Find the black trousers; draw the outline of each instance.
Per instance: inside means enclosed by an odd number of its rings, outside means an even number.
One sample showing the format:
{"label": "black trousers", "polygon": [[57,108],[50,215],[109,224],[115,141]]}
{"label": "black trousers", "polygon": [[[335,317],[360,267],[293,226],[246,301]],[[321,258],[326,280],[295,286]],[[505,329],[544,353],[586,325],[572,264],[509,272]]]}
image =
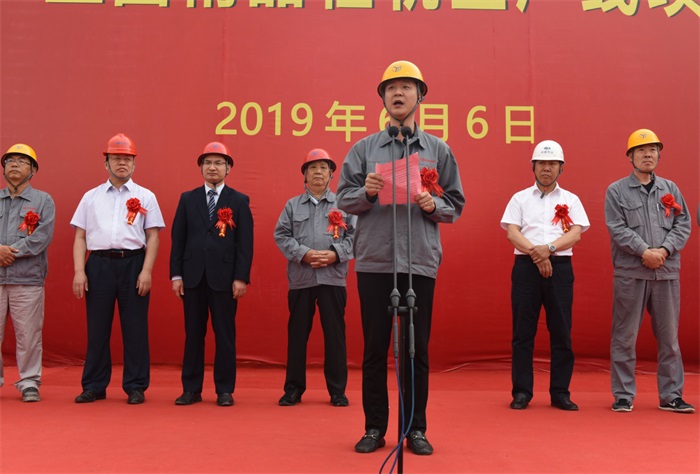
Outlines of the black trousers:
{"label": "black trousers", "polygon": [[550,278],[543,278],[529,256],[517,256],[512,271],[512,289],[511,293],[513,330],[512,347],[512,394],[525,393],[529,401],[533,395],[533,359],[534,345],[540,311],[544,305],[546,316],[546,322],[550,337],[550,393],[551,401],[570,397],[569,387],[574,367],[574,356],[571,340],[573,291],[574,276],[570,257],[550,257],[554,271]]}
{"label": "black trousers", "polygon": [[[392,336],[392,318],[388,311],[393,283],[393,274],[357,272],[357,277],[361,308],[364,343],[364,351],[362,369],[362,383],[363,405],[365,416],[365,430],[377,428],[382,436],[386,433],[389,415],[389,404],[387,382],[387,358]],[[426,411],[429,387],[429,371],[428,346],[430,337],[435,279],[423,276],[413,275],[413,283],[418,311],[414,316],[415,336],[414,380],[415,400],[415,409],[410,429],[423,431],[427,429]],[[404,399],[404,422],[408,423],[412,406],[410,361],[407,344],[404,348],[404,361],[406,361],[407,393]],[[404,297],[408,287],[408,274],[398,274],[398,288],[401,295],[401,305],[405,306]]]}
{"label": "black trousers", "polygon": [[203,385],[205,362],[205,339],[209,314],[211,312],[211,322],[215,337],[214,382],[217,394],[234,393],[236,377],[236,350],[235,341],[236,337],[235,318],[237,307],[237,301],[233,297],[233,291],[215,291],[210,288],[205,275],[195,288],[186,288],[183,296],[185,331],[186,335],[181,379],[184,391],[188,392],[201,393]]}
{"label": "black trousers", "polygon": [[136,286],[138,276],[142,270],[145,254],[140,254],[125,258],[111,258],[90,254],[85,267],[89,290],[85,293],[86,305],[88,340],[86,358],[81,382],[83,390],[91,390],[99,394],[104,394],[111,378],[112,368],[110,341],[116,299],[118,305],[124,351],[124,362],[122,388],[127,393],[134,389],[147,389],[150,382],[150,360],[148,334],[148,313],[150,292],[144,296],[139,296]]}
{"label": "black trousers", "polygon": [[284,391],[297,387],[303,393],[306,389],[306,360],[308,339],[312,329],[314,314],[318,306],[324,338],[324,372],[327,389],[330,395],[345,393],[348,375],[346,353],[345,320],[344,320],[347,292],[345,287],[324,285],[288,291],[288,303],[290,314],[288,325],[288,343],[286,377]]}

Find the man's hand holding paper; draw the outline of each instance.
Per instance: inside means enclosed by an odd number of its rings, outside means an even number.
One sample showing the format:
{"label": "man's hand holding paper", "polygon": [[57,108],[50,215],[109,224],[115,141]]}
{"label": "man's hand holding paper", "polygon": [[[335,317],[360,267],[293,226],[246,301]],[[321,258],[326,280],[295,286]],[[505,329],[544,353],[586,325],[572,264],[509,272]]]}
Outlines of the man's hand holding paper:
{"label": "man's hand holding paper", "polygon": [[[392,204],[392,162],[387,163],[377,163],[375,172],[383,181],[383,185],[378,191],[379,201],[381,205],[388,205]],[[407,204],[407,181],[406,170],[407,160],[403,159],[395,161],[396,193],[396,204]],[[414,202],[415,198],[421,191],[421,183],[418,153],[413,153],[408,159],[410,174],[410,201]],[[367,188],[367,194],[372,195],[369,190]]]}

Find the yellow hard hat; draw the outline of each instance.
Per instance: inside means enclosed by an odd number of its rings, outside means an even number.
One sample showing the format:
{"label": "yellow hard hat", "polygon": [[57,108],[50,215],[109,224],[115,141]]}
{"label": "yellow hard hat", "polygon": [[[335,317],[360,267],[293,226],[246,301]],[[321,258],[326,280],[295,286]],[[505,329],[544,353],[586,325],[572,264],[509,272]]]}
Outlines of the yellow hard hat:
{"label": "yellow hard hat", "polygon": [[401,78],[410,78],[415,80],[418,82],[421,94],[423,97],[427,94],[428,88],[426,83],[424,82],[422,73],[416,65],[406,60],[399,60],[388,66],[383,75],[382,79],[378,87],[378,93],[382,98],[386,81]]}
{"label": "yellow hard hat", "polygon": [[663,150],[663,145],[656,134],[652,131],[648,129],[640,129],[633,132],[630,136],[628,140],[628,144],[627,155],[634,148],[642,145],[651,144],[659,144],[659,151]]}
{"label": "yellow hard hat", "polygon": [[34,150],[29,146],[25,144],[20,143],[11,146],[5,154],[4,154],[0,160],[4,169],[5,164],[5,160],[9,155],[14,154],[20,154],[25,156],[31,159],[35,168],[38,172],[38,163],[37,156]]}

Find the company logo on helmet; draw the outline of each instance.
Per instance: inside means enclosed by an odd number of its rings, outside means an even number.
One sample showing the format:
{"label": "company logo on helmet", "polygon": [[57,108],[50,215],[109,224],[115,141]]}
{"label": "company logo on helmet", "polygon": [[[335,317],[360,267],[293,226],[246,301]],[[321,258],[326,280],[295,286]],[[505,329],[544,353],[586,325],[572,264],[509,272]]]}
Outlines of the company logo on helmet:
{"label": "company logo on helmet", "polygon": [[393,66],[393,71],[395,72],[399,72],[402,68],[402,66],[400,65],[397,65]]}
{"label": "company logo on helmet", "polygon": [[643,140],[644,139],[647,137],[647,134],[645,133],[641,133],[640,136]]}

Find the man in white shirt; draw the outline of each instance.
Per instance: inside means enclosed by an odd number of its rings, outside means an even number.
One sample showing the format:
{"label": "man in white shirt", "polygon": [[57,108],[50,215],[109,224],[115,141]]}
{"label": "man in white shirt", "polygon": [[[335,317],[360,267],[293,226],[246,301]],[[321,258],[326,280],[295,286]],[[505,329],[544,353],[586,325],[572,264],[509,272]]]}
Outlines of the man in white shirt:
{"label": "man in white shirt", "polygon": [[534,343],[541,306],[545,308],[551,348],[550,395],[552,406],[567,411],[576,411],[579,407],[570,400],[569,386],[574,366],[574,355],[571,342],[572,310],[574,276],[571,262],[572,248],[589,227],[588,218],[578,197],[558,186],[556,182],[564,167],[564,154],[561,146],[556,141],[546,140],[536,146],[531,160],[536,184],[517,193],[510,199],[500,223],[507,232],[507,237],[515,249],[515,261],[512,272],[512,289],[511,293],[513,326],[512,351],[512,409],[525,410],[533,396],[533,361]]}
{"label": "man in white shirt", "polygon": [[75,403],[89,403],[106,398],[106,390],[111,378],[110,340],[115,300],[118,304],[124,347],[124,368],[122,388],[128,394],[128,404],[142,404],[145,400],[144,392],[150,384],[150,365],[148,335],[148,310],[153,268],[159,245],[159,230],[165,227],[156,197],[151,191],[134,183],[131,178],[135,168],[136,149],[130,138],[119,133],[108,141],[104,165],[110,177],[107,182],[85,193],[71,221],[76,233],[73,250],[74,268],[73,292],[77,298],[86,297],[88,344],[82,379],[83,392],[75,399]]}

